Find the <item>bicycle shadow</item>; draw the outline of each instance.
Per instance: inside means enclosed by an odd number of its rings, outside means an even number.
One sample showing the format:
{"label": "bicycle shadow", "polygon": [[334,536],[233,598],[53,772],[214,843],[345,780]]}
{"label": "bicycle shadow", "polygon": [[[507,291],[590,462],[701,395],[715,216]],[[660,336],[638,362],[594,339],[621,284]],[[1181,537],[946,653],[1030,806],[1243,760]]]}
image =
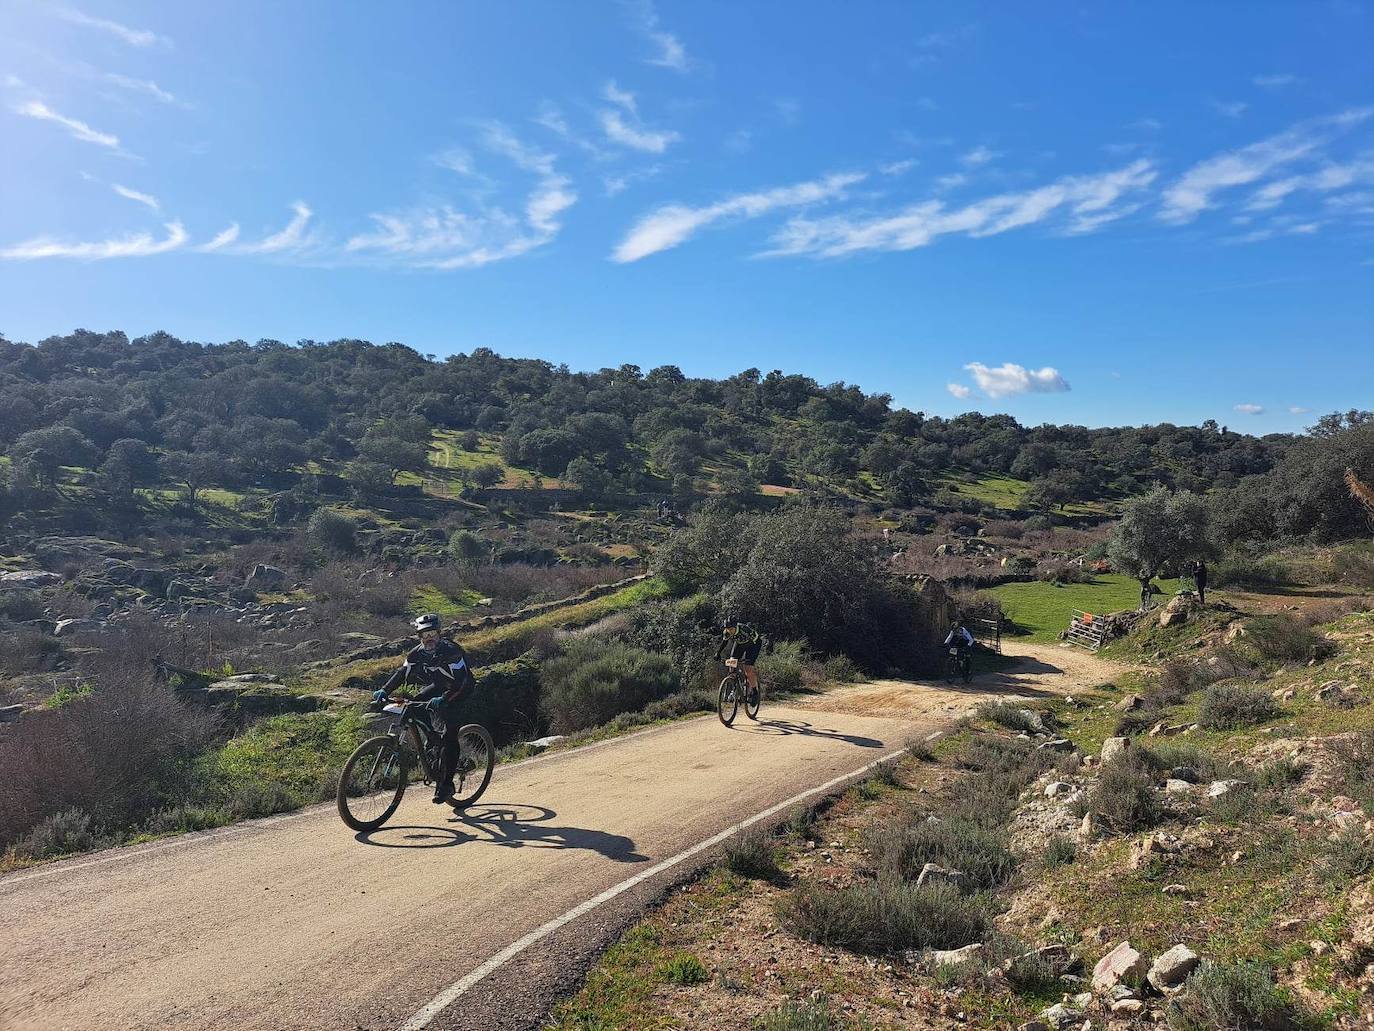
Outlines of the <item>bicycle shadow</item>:
{"label": "bicycle shadow", "polygon": [[[354,839],[360,843],[376,847],[394,849],[411,849],[452,847],[475,839],[474,835],[468,834],[446,827],[410,826],[386,826],[373,831],[365,831],[355,834]],[[400,834],[399,840],[390,840],[392,836]]]}
{"label": "bicycle shadow", "polygon": [[547,823],[558,814],[553,810],[539,805],[516,803],[479,803],[455,814],[454,820],[478,831],[471,838],[474,842],[510,848],[548,848],[564,850],[582,849],[592,851],[616,862],[627,863],[646,863],[650,858],[637,852],[635,842],[628,837],[594,829],[554,825]]}
{"label": "bicycle shadow", "polygon": [[756,722],[748,726],[737,724],[730,729],[746,733],[780,736],[790,736],[794,735],[840,741],[864,748],[881,748],[885,743],[877,739],[859,735],[842,733],[836,730],[819,728],[803,720],[768,718]]}

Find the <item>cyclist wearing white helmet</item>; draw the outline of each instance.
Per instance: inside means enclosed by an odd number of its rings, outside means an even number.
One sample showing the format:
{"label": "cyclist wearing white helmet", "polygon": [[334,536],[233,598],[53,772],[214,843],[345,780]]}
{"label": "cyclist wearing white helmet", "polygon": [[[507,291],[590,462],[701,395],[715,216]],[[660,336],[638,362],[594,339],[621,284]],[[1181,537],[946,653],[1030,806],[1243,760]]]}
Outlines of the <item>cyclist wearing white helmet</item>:
{"label": "cyclist wearing white helmet", "polygon": [[427,613],[415,619],[412,625],[419,638],[419,644],[407,653],[403,664],[373,696],[379,700],[388,698],[394,689],[404,683],[423,684],[415,699],[428,702],[431,725],[442,735],[443,748],[433,801],[437,804],[450,800],[456,791],[453,783],[458,755],[458,703],[464,700],[476,685],[463,648],[441,635],[441,620],[437,614]]}

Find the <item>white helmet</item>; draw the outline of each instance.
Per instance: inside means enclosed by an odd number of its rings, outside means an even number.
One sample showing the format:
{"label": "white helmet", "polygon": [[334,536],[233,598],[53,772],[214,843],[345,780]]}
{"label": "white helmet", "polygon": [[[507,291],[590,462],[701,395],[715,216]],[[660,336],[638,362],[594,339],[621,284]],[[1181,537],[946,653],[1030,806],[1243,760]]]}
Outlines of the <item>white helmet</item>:
{"label": "white helmet", "polygon": [[434,613],[426,613],[416,618],[413,622],[413,627],[416,633],[419,634],[429,631],[439,631],[441,628],[441,620],[438,614]]}

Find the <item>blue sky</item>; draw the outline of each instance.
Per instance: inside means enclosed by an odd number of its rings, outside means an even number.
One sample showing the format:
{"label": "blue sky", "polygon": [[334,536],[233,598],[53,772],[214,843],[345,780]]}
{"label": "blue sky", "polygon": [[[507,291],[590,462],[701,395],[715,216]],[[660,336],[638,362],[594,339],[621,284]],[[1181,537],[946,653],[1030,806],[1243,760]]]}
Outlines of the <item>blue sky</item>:
{"label": "blue sky", "polygon": [[0,16],[0,332],[30,342],[79,327],[217,340],[369,338],[440,355],[482,346],[585,368],[672,363],[701,376],[778,367],[891,393],[898,403],[933,413],[1009,411],[1027,423],[1221,422],[1257,433],[1300,428],[1324,410],[1374,405],[1374,7],[1362,3],[1053,5],[769,2],[181,3],[7,0]]}

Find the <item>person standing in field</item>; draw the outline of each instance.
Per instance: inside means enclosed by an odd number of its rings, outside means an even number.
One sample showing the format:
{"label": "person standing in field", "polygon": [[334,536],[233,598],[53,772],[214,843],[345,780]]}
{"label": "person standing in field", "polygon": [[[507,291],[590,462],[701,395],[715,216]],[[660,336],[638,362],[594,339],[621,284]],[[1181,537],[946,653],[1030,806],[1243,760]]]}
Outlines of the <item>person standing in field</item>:
{"label": "person standing in field", "polygon": [[1205,594],[1208,576],[1205,560],[1199,559],[1193,563],[1192,575],[1196,585],[1200,604],[1205,605]]}

